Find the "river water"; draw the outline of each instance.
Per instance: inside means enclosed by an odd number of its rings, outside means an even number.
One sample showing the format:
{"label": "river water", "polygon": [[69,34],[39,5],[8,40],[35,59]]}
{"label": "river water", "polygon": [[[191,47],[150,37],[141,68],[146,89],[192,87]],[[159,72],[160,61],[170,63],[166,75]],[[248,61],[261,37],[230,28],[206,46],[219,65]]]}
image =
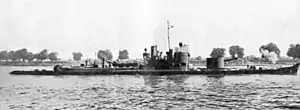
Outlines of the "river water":
{"label": "river water", "polygon": [[31,70],[37,68],[52,69],[52,67],[9,67],[0,67],[0,110],[56,110],[77,110],[118,109],[122,110],[159,109],[163,110],[168,109],[180,110],[185,109],[208,110],[263,110],[281,110],[300,109],[300,75],[258,75],[213,77],[194,75],[157,76],[148,75],[144,76],[125,75],[123,76],[116,75],[110,76],[31,76],[27,75],[23,76],[9,75],[8,73],[14,70]]}

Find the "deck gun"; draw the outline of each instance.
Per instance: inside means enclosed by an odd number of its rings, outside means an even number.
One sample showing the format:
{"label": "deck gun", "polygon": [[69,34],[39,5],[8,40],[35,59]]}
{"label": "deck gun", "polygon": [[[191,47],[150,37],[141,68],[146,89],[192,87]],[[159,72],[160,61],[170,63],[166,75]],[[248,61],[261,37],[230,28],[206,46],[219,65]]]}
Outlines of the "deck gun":
{"label": "deck gun", "polygon": [[233,58],[231,59],[227,59],[223,61],[225,62],[232,61],[233,60],[237,60],[239,58]]}

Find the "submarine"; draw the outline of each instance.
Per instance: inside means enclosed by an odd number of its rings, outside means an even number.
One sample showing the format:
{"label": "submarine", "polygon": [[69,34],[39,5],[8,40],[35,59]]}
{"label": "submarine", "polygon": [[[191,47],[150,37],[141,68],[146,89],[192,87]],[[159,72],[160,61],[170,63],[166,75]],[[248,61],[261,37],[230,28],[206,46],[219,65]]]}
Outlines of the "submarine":
{"label": "submarine", "polygon": [[[87,65],[82,64],[78,67],[63,67],[59,65],[54,66],[53,70],[38,70],[28,71],[18,70],[10,72],[10,74],[15,75],[240,75],[259,74],[282,75],[296,75],[299,69],[300,62],[288,67],[284,67],[273,69],[269,69],[257,68],[254,66],[244,69],[228,68],[224,66],[225,62],[236,60],[239,58],[226,59],[222,58],[206,58],[206,68],[193,68],[189,62],[190,54],[188,50],[188,45],[184,45],[184,44],[180,42],[179,47],[175,47],[175,49],[169,49],[163,56],[163,52],[159,52],[156,45],[151,46],[151,50],[149,54],[146,48],[144,49],[143,58],[143,63],[139,63],[135,62],[127,64],[109,61],[102,59],[102,65],[100,68],[97,64]],[[105,62],[109,64],[109,67],[105,66]]]}

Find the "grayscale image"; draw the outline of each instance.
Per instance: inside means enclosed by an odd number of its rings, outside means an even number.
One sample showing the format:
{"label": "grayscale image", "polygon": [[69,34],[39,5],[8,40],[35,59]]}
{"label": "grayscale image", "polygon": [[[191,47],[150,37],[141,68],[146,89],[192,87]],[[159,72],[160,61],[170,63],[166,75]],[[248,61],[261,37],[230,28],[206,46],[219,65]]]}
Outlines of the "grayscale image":
{"label": "grayscale image", "polygon": [[294,0],[0,0],[0,110],[300,110],[300,78],[299,74],[300,58],[300,0]]}

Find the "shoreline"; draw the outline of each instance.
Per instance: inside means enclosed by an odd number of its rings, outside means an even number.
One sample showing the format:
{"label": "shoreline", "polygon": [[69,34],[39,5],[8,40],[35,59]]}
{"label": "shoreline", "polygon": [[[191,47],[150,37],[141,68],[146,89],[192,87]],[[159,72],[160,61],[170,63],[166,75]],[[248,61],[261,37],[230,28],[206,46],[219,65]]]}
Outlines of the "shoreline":
{"label": "shoreline", "polygon": [[59,62],[0,62],[0,66],[21,66],[19,67],[24,66],[48,66],[63,65],[77,65],[78,63],[78,65],[81,63],[77,62],[72,62],[63,61]]}
{"label": "shoreline", "polygon": [[[289,65],[293,65],[297,63],[298,62],[283,62],[285,63],[282,62],[273,64],[261,62],[252,62],[250,63],[236,63],[224,64],[224,66],[248,66],[246,65],[253,66],[276,66]],[[200,63],[190,63],[194,65],[192,66],[206,66],[206,64]]]}
{"label": "shoreline", "polygon": [[[53,62],[49,61],[39,62],[41,61],[25,62],[14,62],[8,61],[10,62],[0,62],[0,66],[52,66],[59,65],[68,66],[79,65],[83,62],[77,61],[79,62],[73,61],[55,61]],[[262,66],[270,66],[287,65],[292,65],[297,63],[299,61],[280,61],[274,64],[272,64],[265,62],[235,62],[225,63],[224,66],[245,66],[249,65]],[[190,65],[191,64],[194,66],[206,66],[206,62],[204,61],[198,62],[200,61],[190,61]]]}
{"label": "shoreline", "polygon": [[[50,66],[61,65],[66,66],[77,65],[81,65],[78,63],[44,63],[40,64],[0,64],[0,66],[16,66],[20,67],[33,66]],[[249,65],[256,66],[275,66],[288,65],[292,65],[297,63],[287,63],[273,64],[269,64],[257,63],[255,64],[226,64],[223,66],[245,66]],[[193,66],[206,66],[206,64],[193,64]]]}

